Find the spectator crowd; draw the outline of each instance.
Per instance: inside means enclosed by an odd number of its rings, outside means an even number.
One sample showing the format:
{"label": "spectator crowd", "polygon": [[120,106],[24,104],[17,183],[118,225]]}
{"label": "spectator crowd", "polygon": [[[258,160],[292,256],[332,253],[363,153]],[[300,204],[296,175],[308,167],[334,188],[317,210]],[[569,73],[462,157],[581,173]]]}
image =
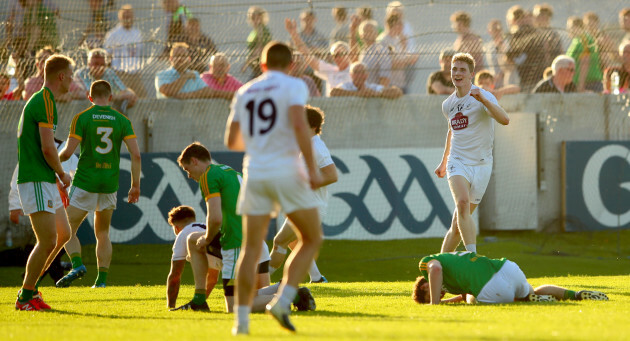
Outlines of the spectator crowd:
{"label": "spectator crowd", "polygon": [[[450,70],[452,56],[458,52],[468,52],[475,60],[475,84],[495,94],[496,98],[513,93],[586,92],[619,94],[627,92],[630,80],[630,7],[619,10],[619,37],[601,27],[598,15],[594,11],[567,18],[565,31],[552,27],[553,7],[545,3],[535,5],[531,10],[516,4],[508,9],[505,21],[494,18],[487,21],[488,42],[472,29],[473,16],[464,11],[455,11],[450,17],[451,28],[457,36],[451,47],[441,51],[434,70],[426,80],[426,93],[444,95],[454,91]],[[358,8],[353,13],[343,7],[334,7],[331,13],[334,24],[327,33],[319,26],[316,13],[311,9],[303,10],[296,20],[282,18],[294,52],[294,64],[290,74],[305,81],[312,97],[356,96],[394,99],[413,92],[409,85],[414,81],[419,57],[426,52],[416,44],[417,36],[405,15],[405,9],[401,2],[393,1],[387,5],[384,22],[374,20],[373,9],[368,6]],[[202,31],[200,19],[179,0],[161,0],[166,19],[166,43],[160,57],[170,65],[154,74],[155,97],[180,99],[209,98],[230,99],[243,83],[261,75],[259,57],[262,49],[273,37],[269,26],[270,14],[262,7],[252,5],[247,12],[247,22],[251,28],[249,35],[243,38],[247,46],[241,71],[247,78],[240,80],[230,74],[232,61],[230,54],[219,49],[211,37]],[[141,78],[148,59],[143,56],[144,33],[136,25],[134,8],[128,3],[116,8],[115,0],[89,0],[90,15],[87,27],[79,39],[79,45],[87,52],[85,66],[76,70],[69,92],[57,100],[61,102],[84,99],[91,83],[96,80],[107,80],[112,86],[113,106],[123,112],[150,93]],[[5,100],[26,100],[43,85],[43,62],[61,46],[56,22],[61,12],[54,0],[8,0],[4,39],[0,44],[0,99]],[[571,37],[568,46],[564,46],[560,35],[565,32]]]}

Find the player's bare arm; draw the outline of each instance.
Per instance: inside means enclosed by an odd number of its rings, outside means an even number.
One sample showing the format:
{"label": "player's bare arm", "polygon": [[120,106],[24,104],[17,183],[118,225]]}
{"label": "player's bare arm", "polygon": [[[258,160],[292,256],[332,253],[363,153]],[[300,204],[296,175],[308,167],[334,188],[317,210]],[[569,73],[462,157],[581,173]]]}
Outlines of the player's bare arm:
{"label": "player's bare arm", "polygon": [[206,234],[198,239],[196,244],[199,249],[205,249],[206,246],[212,242],[216,235],[220,232],[220,228],[223,220],[221,206],[221,199],[220,195],[215,197],[209,198],[206,202],[207,209],[206,224]]}
{"label": "player's bare arm", "polygon": [[167,280],[167,308],[175,308],[180,285],[181,276],[183,272],[185,265],[186,260],[171,261],[171,268]]}
{"label": "player's bare arm", "polygon": [[435,173],[439,178],[443,178],[446,174],[447,159],[449,154],[450,154],[450,148],[452,133],[451,127],[449,122],[447,135],[445,143],[445,148],[441,162],[437,168],[436,167]]}
{"label": "player's bare arm", "polygon": [[470,95],[480,102],[488,109],[489,115],[493,118],[499,123],[503,125],[509,125],[509,117],[505,111],[502,107],[492,102],[485,97],[478,88],[472,88]]}
{"label": "player's bare arm", "polygon": [[68,187],[71,183],[72,179],[69,174],[65,173],[62,166],[58,156],[58,152],[54,140],[54,133],[51,128],[43,127],[39,127],[39,130],[43,155],[47,163],[55,172],[58,175],[59,179],[63,184],[64,188]]}
{"label": "player's bare arm", "polygon": [[321,186],[323,187],[336,182],[338,181],[338,176],[337,169],[335,165],[336,164],[330,164],[330,165],[320,168],[320,172],[322,176],[323,182]]}
{"label": "player's bare arm", "polygon": [[77,146],[81,143],[80,142],[79,140],[73,137],[68,137],[67,141],[62,151],[60,153],[59,151],[59,156],[60,162],[64,162],[68,160],[72,155],[75,151]]}
{"label": "player's bare arm", "polygon": [[306,120],[305,107],[298,105],[294,105],[289,108],[289,119],[295,133],[296,139],[303,156],[308,169],[311,188],[314,189],[318,188],[322,186],[323,180],[314,158],[311,142],[310,129]]}
{"label": "player's bare arm", "polygon": [[137,141],[137,138],[124,139],[126,147],[130,154],[131,158],[131,186],[128,195],[128,203],[134,203],[138,202],[140,194],[140,188],[141,166],[141,156],[139,148]]}
{"label": "player's bare arm", "polygon": [[241,136],[240,123],[238,122],[228,121],[228,124],[226,128],[225,137],[224,143],[228,149],[235,151],[245,151],[245,144],[242,135]]}
{"label": "player's bare arm", "polygon": [[441,303],[441,291],[443,282],[443,278],[442,267],[440,262],[436,260],[431,260],[427,265],[428,278],[430,290],[431,304],[433,305]]}

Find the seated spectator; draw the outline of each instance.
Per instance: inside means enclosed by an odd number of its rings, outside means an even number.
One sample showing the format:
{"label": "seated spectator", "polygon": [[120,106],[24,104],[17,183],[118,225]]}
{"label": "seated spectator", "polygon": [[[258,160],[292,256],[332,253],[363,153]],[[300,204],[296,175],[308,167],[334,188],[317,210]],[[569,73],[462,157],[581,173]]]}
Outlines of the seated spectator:
{"label": "seated spectator", "polygon": [[[385,19],[395,16],[397,16],[402,23],[402,30],[399,36],[399,46],[401,47],[401,51],[405,51],[405,53],[411,53],[418,52],[415,37],[416,36],[412,27],[409,21],[405,19],[404,11],[404,7],[400,1],[393,1],[387,4]],[[405,79],[406,88],[401,88],[406,94],[410,90],[407,88],[409,84],[412,84],[416,76],[416,70],[415,64],[417,61],[417,57],[412,55],[411,58],[415,57],[416,61],[411,64],[406,66],[404,71],[406,80]],[[419,57],[419,54],[416,55]]]}
{"label": "seated spectator", "polygon": [[403,95],[402,90],[394,86],[385,86],[378,84],[368,82],[369,74],[366,65],[361,62],[355,62],[350,67],[350,74],[352,81],[344,83],[331,90],[331,97],[344,96],[352,96],[368,98],[373,98],[371,97],[394,99],[401,97]]}
{"label": "seated spectator", "polygon": [[376,21],[372,20],[363,21],[360,25],[357,25],[358,20],[353,20],[350,28],[351,32],[351,51],[356,51],[358,46],[358,42],[356,38],[356,33],[358,32],[363,44],[358,56],[358,60],[366,65],[369,75],[368,82],[379,84],[385,86],[389,85],[391,81],[392,59],[389,48],[380,42],[376,42],[376,39],[379,34]]}
{"label": "seated spectator", "polygon": [[271,41],[272,37],[271,33],[267,25],[269,20],[268,14],[266,10],[257,6],[251,6],[248,10],[248,22],[252,29],[247,38],[247,43],[248,51],[247,58],[241,70],[242,74],[246,72],[249,67],[250,71],[250,79],[255,78],[262,74],[259,63],[260,56],[265,45]]}
{"label": "seated spectator", "polygon": [[334,63],[334,65],[313,56],[310,50],[301,39],[297,31],[295,20],[285,18],[285,27],[298,51],[304,56],[306,64],[312,68],[316,76],[327,81],[326,90],[326,96],[330,96],[330,90],[345,82],[351,81],[349,70],[350,63],[351,63],[349,55],[350,49],[347,43],[339,41],[332,45],[330,50]]}
{"label": "seated spectator", "polygon": [[290,75],[294,77],[302,79],[306,84],[309,90],[309,97],[321,97],[321,94],[314,80],[309,76],[305,74],[306,69],[308,66],[305,61],[304,55],[296,51],[293,55],[293,63],[290,70]]}
{"label": "seated spectator", "polygon": [[344,7],[334,7],[332,10],[332,15],[336,23],[333,29],[330,34],[330,39],[329,43],[331,46],[338,41],[342,41],[348,43],[350,39],[349,32],[349,26],[347,22],[347,9]]}
{"label": "seated spectator", "polygon": [[208,87],[217,90],[235,92],[242,86],[241,82],[231,75],[229,73],[231,65],[227,57],[224,53],[217,53],[210,58],[209,71],[202,74],[201,77]]}
{"label": "seated spectator", "polygon": [[619,93],[628,93],[630,86],[630,40],[624,44],[620,45],[619,50],[619,54],[621,58],[621,65],[618,67],[611,67],[607,68],[604,72],[605,76],[603,81],[604,93],[608,94],[613,93],[613,85],[611,81],[612,74],[616,71],[619,76]]}
{"label": "seated spectator", "polygon": [[109,56],[106,50],[100,48],[91,50],[88,55],[88,66],[78,69],[75,73],[75,78],[80,82],[86,94],[92,83],[97,80],[106,80],[111,84],[113,99],[113,107],[121,112],[125,113],[127,108],[131,108],[135,105],[137,98],[135,92],[127,87],[109,66]]}
{"label": "seated spectator", "polygon": [[11,78],[8,74],[4,72],[0,72],[0,100],[10,100],[8,101],[17,100],[22,100],[21,96],[16,92],[21,90],[17,88],[13,91],[9,91]]}
{"label": "seated spectator", "polygon": [[[32,76],[25,81],[25,86],[23,94],[23,99],[28,100],[33,94],[41,89],[44,83],[44,68],[46,59],[55,52],[50,48],[43,48],[37,52],[35,59],[36,59],[36,66],[37,70],[36,74]],[[86,93],[75,78],[71,84],[68,92],[54,99],[58,102],[66,102],[79,99],[87,99]]]}
{"label": "seated spectator", "polygon": [[575,71],[575,61],[572,57],[565,55],[561,55],[556,57],[552,63],[552,76],[548,79],[544,79],[539,82],[533,90],[532,93],[565,93],[576,92],[577,88],[573,82],[573,78]]}
{"label": "seated spectator", "polygon": [[475,85],[483,89],[492,93],[498,101],[503,95],[510,94],[515,94],[520,92],[520,87],[516,85],[508,85],[503,87],[495,88],[495,82],[493,74],[487,70],[482,70],[475,75]]}
{"label": "seated spectator", "polygon": [[157,98],[171,98],[186,99],[209,98],[218,98],[231,99],[234,92],[217,90],[208,87],[202,79],[197,71],[190,70],[191,60],[189,52],[188,45],[184,43],[174,43],[170,52],[170,60],[171,67],[156,74],[155,81],[156,92]]}
{"label": "seated spectator", "polygon": [[112,57],[111,62],[111,67],[123,81],[126,84],[140,97],[146,97],[146,91],[141,78],[141,72],[143,65],[142,53],[143,47],[143,39],[141,31],[136,27],[134,27],[134,12],[131,5],[123,5],[118,12],[118,17],[119,23],[105,35],[104,46]]}
{"label": "seated spectator", "polygon": [[548,79],[552,76],[553,72],[552,68],[553,67],[549,66],[544,70],[543,75],[543,79]]}
{"label": "seated spectator", "polygon": [[602,71],[599,58],[599,53],[596,42],[592,36],[586,32],[582,19],[575,16],[567,18],[567,29],[572,40],[566,54],[575,60],[576,66],[573,82],[576,84],[578,92],[582,92],[586,90],[597,92],[602,92]]}
{"label": "seated spectator", "polygon": [[457,11],[450,16],[451,26],[452,28],[458,35],[453,45],[453,49],[457,52],[462,52],[471,54],[475,61],[475,73],[483,69],[483,42],[480,36],[472,32],[471,27],[471,17],[469,13],[462,11]]}
{"label": "seated spectator", "polygon": [[[370,5],[356,8],[355,14],[351,15],[351,28],[354,24],[357,28],[361,24],[366,21],[374,21],[373,14],[373,9]],[[357,49],[363,48],[364,43],[358,32],[352,33],[351,29],[351,40],[356,37],[357,41]],[[383,27],[377,26],[378,36],[384,31]]]}
{"label": "seated spectator", "polygon": [[190,18],[186,24],[185,31],[184,42],[188,44],[192,62],[190,69],[194,70],[200,73],[204,72],[208,70],[208,62],[211,56],[215,54],[217,50],[213,40],[202,32],[199,20],[196,18]]}
{"label": "seated spectator", "polygon": [[441,69],[432,73],[427,80],[427,94],[436,94],[443,95],[452,94],[455,90],[451,77],[451,63],[452,57],[457,53],[451,49],[445,49],[440,54],[439,63]]}

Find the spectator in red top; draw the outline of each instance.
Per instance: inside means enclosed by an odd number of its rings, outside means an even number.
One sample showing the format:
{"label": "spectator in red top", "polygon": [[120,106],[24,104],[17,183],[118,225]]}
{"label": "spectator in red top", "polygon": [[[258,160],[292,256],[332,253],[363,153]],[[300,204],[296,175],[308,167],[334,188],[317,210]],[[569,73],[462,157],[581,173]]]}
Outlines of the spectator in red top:
{"label": "spectator in red top", "polygon": [[201,77],[203,81],[207,84],[207,86],[215,90],[235,92],[242,86],[242,83],[234,77],[228,73],[231,66],[227,57],[224,53],[216,53],[211,57],[209,65],[209,71],[202,74]]}
{"label": "spectator in red top", "polygon": [[15,94],[15,91],[11,92],[7,92],[10,86],[10,79],[11,77],[6,73],[2,72],[1,74],[0,72],[0,100],[19,100],[22,98],[17,94]]}
{"label": "spectator in red top", "polygon": [[[44,70],[45,62],[49,56],[55,53],[51,47],[46,47],[39,50],[35,56],[37,72],[36,74],[28,78],[25,82],[25,86],[23,94],[25,100],[28,100],[33,94],[41,89],[44,83]],[[79,99],[87,99],[86,93],[79,84],[78,85],[75,79],[71,84],[68,92],[54,99],[58,102],[66,102]]]}

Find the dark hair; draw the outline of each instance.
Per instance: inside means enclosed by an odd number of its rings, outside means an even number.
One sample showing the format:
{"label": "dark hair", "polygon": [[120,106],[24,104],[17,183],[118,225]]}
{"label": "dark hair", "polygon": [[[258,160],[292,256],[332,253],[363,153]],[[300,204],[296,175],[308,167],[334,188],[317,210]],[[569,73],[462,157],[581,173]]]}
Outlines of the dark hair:
{"label": "dark hair", "polygon": [[178,164],[181,166],[185,163],[189,163],[192,157],[199,159],[199,160],[210,161],[211,157],[210,153],[206,147],[199,142],[194,142],[186,147],[179,156],[177,160]]}
{"label": "dark hair", "polygon": [[269,68],[279,68],[283,69],[287,67],[291,64],[292,60],[292,52],[288,45],[284,43],[277,41],[270,41],[264,48],[262,52],[261,59],[261,64],[265,64]]}
{"label": "dark hair", "polygon": [[333,9],[333,14],[335,18],[341,20],[345,20],[347,17],[347,11],[345,7],[336,7],[334,8]]}
{"label": "dark hair", "polygon": [[386,19],[386,25],[388,29],[390,29],[395,25],[401,22],[400,16],[397,14],[390,14]]}
{"label": "dark hair", "polygon": [[308,105],[305,106],[308,121],[310,128],[315,128],[315,133],[319,135],[325,120],[325,115],[323,111],[319,108]]}
{"label": "dark hair", "polygon": [[429,303],[425,301],[425,299],[427,290],[425,288],[421,288],[423,284],[427,283],[428,281],[422,276],[418,276],[413,286],[412,297],[412,299],[416,302],[420,304],[424,304]]}
{"label": "dark hair", "polygon": [[175,222],[182,221],[189,218],[196,219],[196,215],[194,209],[189,206],[184,205],[175,207],[169,211],[168,216],[168,223],[172,226]]}
{"label": "dark hair", "polygon": [[471,15],[464,11],[458,11],[454,13],[450,16],[450,21],[455,22],[461,22],[464,26],[469,27],[470,27],[471,21]]}
{"label": "dark hair", "polygon": [[112,93],[111,87],[110,83],[104,80],[97,80],[92,83],[90,89],[90,96],[93,98],[102,98],[110,96]]}
{"label": "dark hair", "polygon": [[45,63],[45,79],[49,79],[50,77],[54,77],[57,73],[71,67],[74,63],[73,60],[66,56],[59,54],[56,54],[49,56]]}

